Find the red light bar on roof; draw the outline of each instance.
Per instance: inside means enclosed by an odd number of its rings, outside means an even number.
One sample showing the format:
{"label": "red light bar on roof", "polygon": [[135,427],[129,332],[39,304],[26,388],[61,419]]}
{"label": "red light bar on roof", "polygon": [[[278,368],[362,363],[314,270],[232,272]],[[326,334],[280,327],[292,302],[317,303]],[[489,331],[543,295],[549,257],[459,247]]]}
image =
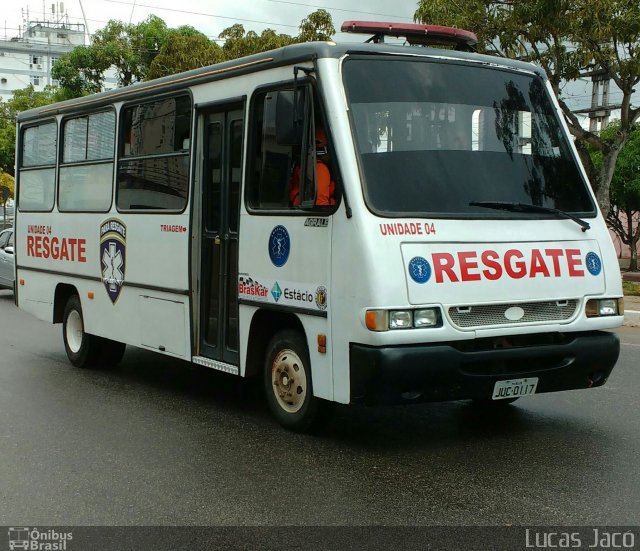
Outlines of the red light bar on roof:
{"label": "red light bar on roof", "polygon": [[412,45],[442,45],[454,47],[456,49],[476,51],[477,37],[475,33],[466,30],[436,25],[383,22],[361,21],[345,21],[340,28],[342,32],[369,34],[374,35],[368,40],[375,42],[384,42],[384,36],[403,37]]}

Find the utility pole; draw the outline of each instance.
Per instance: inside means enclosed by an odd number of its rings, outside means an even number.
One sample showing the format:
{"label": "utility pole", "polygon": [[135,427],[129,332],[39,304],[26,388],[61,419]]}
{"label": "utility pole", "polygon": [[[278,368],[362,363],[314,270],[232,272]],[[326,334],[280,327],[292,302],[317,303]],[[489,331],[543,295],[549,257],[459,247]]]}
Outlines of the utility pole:
{"label": "utility pole", "polygon": [[592,111],[589,113],[590,121],[590,131],[595,132],[602,130],[608,125],[611,109],[608,108],[609,104],[609,98],[610,78],[604,74],[592,75],[592,98],[591,107]]}
{"label": "utility pole", "polygon": [[592,77],[592,92],[591,107],[574,111],[576,113],[588,114],[589,118],[589,131],[595,133],[599,132],[608,126],[611,112],[622,107],[621,104],[610,104],[609,100],[610,94],[610,78],[605,70],[598,70],[580,75],[582,77]]}
{"label": "utility pole", "polygon": [[89,45],[91,44],[91,36],[84,9],[82,2],[82,0],[79,0],[79,2],[82,14],[85,27],[86,35],[88,40],[87,40],[86,44]]}

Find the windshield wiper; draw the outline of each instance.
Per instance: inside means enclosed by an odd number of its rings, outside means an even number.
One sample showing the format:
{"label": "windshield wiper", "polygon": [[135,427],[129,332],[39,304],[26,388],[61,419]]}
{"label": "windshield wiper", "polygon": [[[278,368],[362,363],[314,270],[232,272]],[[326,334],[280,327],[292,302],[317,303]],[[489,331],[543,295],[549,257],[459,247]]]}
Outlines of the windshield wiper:
{"label": "windshield wiper", "polygon": [[589,223],[570,213],[558,209],[530,204],[515,202],[474,201],[469,203],[470,206],[476,206],[513,212],[534,213],[545,213],[554,214],[572,220],[581,226],[583,232],[586,232],[590,227]]}

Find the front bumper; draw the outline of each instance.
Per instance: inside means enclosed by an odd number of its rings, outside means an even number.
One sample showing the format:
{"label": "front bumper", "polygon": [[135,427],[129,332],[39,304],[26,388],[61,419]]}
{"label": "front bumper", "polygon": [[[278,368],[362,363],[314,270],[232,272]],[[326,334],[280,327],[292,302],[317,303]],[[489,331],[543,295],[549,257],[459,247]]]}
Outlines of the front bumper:
{"label": "front bumper", "polygon": [[538,377],[537,393],[596,387],[605,383],[618,358],[620,347],[618,338],[614,333],[596,331],[590,332],[536,335],[413,345],[376,347],[354,343],[350,344],[350,403],[382,404],[443,401],[469,399],[490,399],[497,381],[516,378]]}

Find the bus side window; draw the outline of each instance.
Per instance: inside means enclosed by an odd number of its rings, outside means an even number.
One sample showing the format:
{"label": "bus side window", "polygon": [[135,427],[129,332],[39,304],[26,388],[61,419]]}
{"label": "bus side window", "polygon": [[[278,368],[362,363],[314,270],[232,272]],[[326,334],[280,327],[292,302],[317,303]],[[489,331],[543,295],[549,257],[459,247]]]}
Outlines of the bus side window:
{"label": "bus side window", "polygon": [[57,144],[57,124],[53,122],[46,122],[38,125],[25,128],[21,133],[21,153],[19,175],[20,183],[18,195],[18,208],[22,211],[40,211],[45,212],[53,209],[55,196],[55,171]]}
{"label": "bus side window", "polygon": [[[278,101],[282,102],[283,96],[278,99],[280,94],[286,94],[286,98],[293,101],[293,90],[280,90],[259,93],[254,101],[253,114],[254,151],[252,155],[254,166],[251,172],[254,177],[250,184],[249,201],[251,207],[257,209],[271,209],[276,210],[287,209],[291,206],[290,189],[290,180],[296,166],[300,166],[300,153],[302,149],[302,137],[294,133],[284,134],[277,127],[277,119],[276,114]],[[303,93],[304,89],[300,88],[298,93]]]}
{"label": "bus side window", "polygon": [[185,208],[188,199],[190,155],[190,134],[192,111],[191,99],[184,95],[171,97],[127,105],[122,110],[122,137],[118,167],[116,198],[118,210],[160,210],[180,212]]}

